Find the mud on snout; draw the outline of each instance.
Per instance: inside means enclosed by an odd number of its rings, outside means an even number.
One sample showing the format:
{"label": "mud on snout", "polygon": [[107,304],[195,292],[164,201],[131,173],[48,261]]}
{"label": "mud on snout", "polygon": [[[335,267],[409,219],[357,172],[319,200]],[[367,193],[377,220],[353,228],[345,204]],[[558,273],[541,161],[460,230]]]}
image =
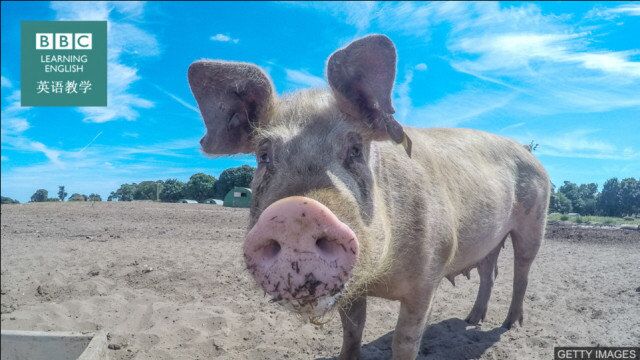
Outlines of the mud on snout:
{"label": "mud on snout", "polygon": [[337,303],[351,276],[359,255],[359,244],[355,233],[351,228],[339,220],[335,214],[320,202],[307,197],[295,196],[278,200],[265,209],[252,229],[248,232],[244,244],[244,255],[247,268],[260,287],[271,296],[272,300],[288,307],[310,319],[321,317]]}

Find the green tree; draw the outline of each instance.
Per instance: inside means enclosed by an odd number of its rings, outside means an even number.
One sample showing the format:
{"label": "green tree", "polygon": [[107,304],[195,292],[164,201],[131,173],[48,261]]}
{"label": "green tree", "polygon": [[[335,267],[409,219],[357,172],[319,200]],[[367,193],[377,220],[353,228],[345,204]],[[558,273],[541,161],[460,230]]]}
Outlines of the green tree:
{"label": "green tree", "polygon": [[216,180],[213,176],[202,173],[198,173],[191,176],[185,187],[184,193],[186,197],[196,200],[199,202],[201,202],[209,198],[214,197]]}
{"label": "green tree", "polygon": [[2,196],[1,197],[1,204],[19,204],[19,201],[8,197]]}
{"label": "green tree", "polygon": [[581,214],[582,215],[594,215],[596,211],[597,184],[591,183],[578,185],[569,181],[565,181],[563,185],[559,188],[558,193],[561,193],[569,199],[572,206],[572,210]]}
{"label": "green tree", "polygon": [[621,211],[620,190],[620,186],[619,182],[617,178],[611,178],[604,183],[602,190],[598,195],[596,204],[597,210],[600,215],[611,216],[621,216]]}
{"label": "green tree", "polygon": [[88,197],[86,195],[77,193],[73,193],[69,198],[68,201],[87,201]]}
{"label": "green tree", "polygon": [[186,184],[180,180],[174,179],[169,179],[164,182],[162,187],[162,191],[160,193],[160,200],[164,202],[176,202],[181,199],[185,197],[185,188]]}
{"label": "green tree", "polygon": [[550,208],[551,212],[565,213],[569,213],[573,210],[571,202],[563,193],[558,192],[551,195]]}
{"label": "green tree", "polygon": [[99,202],[102,201],[102,200],[100,195],[95,193],[91,193],[88,197],[88,201],[95,201]]}
{"label": "green tree", "polygon": [[640,213],[640,182],[634,178],[625,178],[620,182],[619,191],[620,209],[621,215],[625,216],[629,216]]}
{"label": "green tree", "polygon": [[568,181],[564,181],[563,185],[558,189],[558,193],[563,194],[571,203],[572,207],[572,211],[579,212],[582,210],[583,204],[580,194],[578,185],[572,182]]}
{"label": "green tree", "polygon": [[58,193],[58,198],[61,200],[59,201],[64,201],[68,194],[65,190],[65,186],[59,186]]}
{"label": "green tree", "polygon": [[45,189],[38,189],[31,197],[31,202],[43,202],[47,201],[48,197],[48,191]]}
{"label": "green tree", "polygon": [[153,200],[153,201],[157,200],[158,195],[161,189],[163,181],[159,180],[160,181],[143,181],[138,184],[135,191],[133,196],[134,200]]}
{"label": "green tree", "polygon": [[250,187],[250,186],[255,168],[244,164],[243,166],[227,169],[222,172],[216,184],[215,194],[216,198],[223,199],[226,194],[235,186],[242,187]]}
{"label": "green tree", "polygon": [[134,200],[134,195],[136,191],[137,185],[135,182],[130,184],[123,184],[115,191],[110,194],[108,198],[108,201],[114,200],[119,201],[130,201]]}
{"label": "green tree", "polygon": [[590,198],[584,200],[582,205],[583,205],[581,214],[586,215],[596,215],[597,213],[597,202],[595,198],[591,199]]}
{"label": "green tree", "polygon": [[582,184],[578,187],[579,205],[580,206],[576,211],[583,215],[596,215],[596,206],[597,188],[598,190],[597,184],[593,183],[589,183],[587,184]]}

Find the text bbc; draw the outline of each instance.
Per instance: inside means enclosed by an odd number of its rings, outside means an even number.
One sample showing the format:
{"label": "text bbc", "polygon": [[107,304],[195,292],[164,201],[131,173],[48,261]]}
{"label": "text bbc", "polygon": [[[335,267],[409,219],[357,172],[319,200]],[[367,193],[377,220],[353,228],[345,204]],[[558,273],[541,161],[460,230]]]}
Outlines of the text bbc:
{"label": "text bbc", "polygon": [[36,50],[92,50],[92,33],[36,33]]}

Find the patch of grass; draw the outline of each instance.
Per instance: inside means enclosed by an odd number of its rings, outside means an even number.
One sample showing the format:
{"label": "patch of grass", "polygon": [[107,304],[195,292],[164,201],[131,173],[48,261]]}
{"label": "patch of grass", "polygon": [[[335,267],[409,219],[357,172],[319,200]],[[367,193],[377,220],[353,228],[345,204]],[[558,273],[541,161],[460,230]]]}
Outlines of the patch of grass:
{"label": "patch of grass", "polygon": [[593,216],[570,216],[566,214],[553,213],[548,215],[548,220],[553,221],[569,221],[573,222],[577,224],[583,224],[600,225],[617,226],[625,224],[632,225],[640,226],[640,218],[628,217],[623,218],[621,217]]}

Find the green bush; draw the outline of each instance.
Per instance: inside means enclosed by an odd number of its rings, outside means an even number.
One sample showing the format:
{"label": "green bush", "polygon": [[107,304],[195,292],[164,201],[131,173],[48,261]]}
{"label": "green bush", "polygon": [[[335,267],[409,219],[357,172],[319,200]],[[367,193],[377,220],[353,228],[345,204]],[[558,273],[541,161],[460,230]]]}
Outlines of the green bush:
{"label": "green bush", "polygon": [[38,189],[31,197],[31,202],[46,202],[48,198],[48,191],[45,189]]}
{"label": "green bush", "polygon": [[2,196],[1,199],[1,203],[4,204],[19,204],[19,201],[8,197]]}
{"label": "green bush", "polygon": [[561,215],[560,218],[561,221],[567,221],[569,220],[569,216],[565,215]]}
{"label": "green bush", "polygon": [[86,195],[77,193],[73,193],[68,199],[68,201],[72,202],[73,201],[87,201],[88,197]]}

